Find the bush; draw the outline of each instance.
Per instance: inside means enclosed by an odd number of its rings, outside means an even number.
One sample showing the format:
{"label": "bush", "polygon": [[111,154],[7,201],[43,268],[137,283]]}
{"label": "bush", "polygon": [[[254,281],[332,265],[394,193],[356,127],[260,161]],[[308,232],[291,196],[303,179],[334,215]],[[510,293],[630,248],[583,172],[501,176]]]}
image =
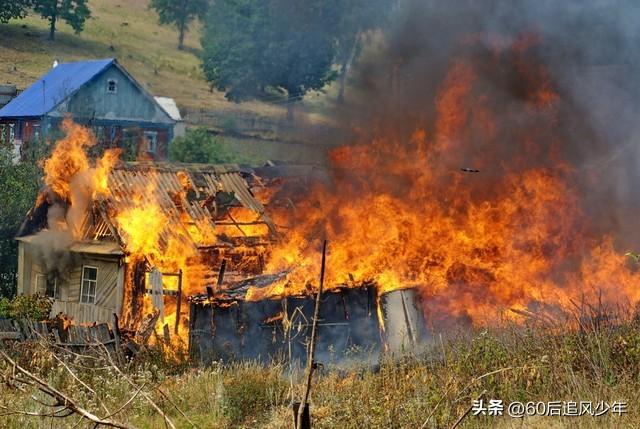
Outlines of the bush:
{"label": "bush", "polygon": [[0,319],[5,318],[9,318],[10,304],[10,300],[4,297],[0,297]]}
{"label": "bush", "polygon": [[[7,317],[15,319],[30,319],[38,321],[48,319],[51,309],[52,303],[48,298],[35,295],[18,295],[8,305]],[[2,313],[2,304],[0,304],[0,316]]]}
{"label": "bush", "polygon": [[205,127],[194,128],[187,130],[185,135],[174,139],[170,146],[170,160],[191,163],[233,163],[238,161],[237,155],[231,152],[223,146],[217,137],[211,135]]}

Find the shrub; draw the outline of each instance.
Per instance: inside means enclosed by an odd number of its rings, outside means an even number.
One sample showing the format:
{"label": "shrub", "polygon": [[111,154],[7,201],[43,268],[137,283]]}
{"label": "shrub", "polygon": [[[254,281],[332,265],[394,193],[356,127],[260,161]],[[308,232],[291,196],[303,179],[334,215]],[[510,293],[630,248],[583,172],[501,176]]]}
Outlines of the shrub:
{"label": "shrub", "polygon": [[237,162],[238,158],[236,154],[232,153],[224,147],[217,137],[211,135],[205,127],[194,128],[187,130],[185,135],[174,139],[170,146],[170,156],[171,160],[176,161],[194,163],[230,163]]}
{"label": "shrub", "polygon": [[49,318],[52,304],[48,298],[35,295],[18,295],[10,302],[9,306],[8,317],[15,319],[21,319],[44,320]]}
{"label": "shrub", "polygon": [[10,304],[10,300],[4,297],[0,297],[0,319],[3,318],[9,318]]}

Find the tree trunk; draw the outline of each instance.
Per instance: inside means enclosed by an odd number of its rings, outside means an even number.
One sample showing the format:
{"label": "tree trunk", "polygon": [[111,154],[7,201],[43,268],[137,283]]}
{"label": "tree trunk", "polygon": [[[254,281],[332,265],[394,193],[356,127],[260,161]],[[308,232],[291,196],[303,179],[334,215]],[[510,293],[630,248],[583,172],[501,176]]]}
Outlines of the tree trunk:
{"label": "tree trunk", "polygon": [[57,16],[55,13],[50,19],[50,25],[49,40],[53,41],[55,38],[56,24]]}
{"label": "tree trunk", "polygon": [[353,61],[354,61],[357,50],[357,48],[360,38],[360,31],[355,35],[349,55],[344,57],[341,66],[341,71],[339,81],[339,90],[337,98],[337,102],[340,104],[344,104],[344,92],[346,83],[346,79],[349,68]]}
{"label": "tree trunk", "polygon": [[187,0],[182,0],[181,7],[181,12],[179,20],[179,38],[178,49],[183,51],[184,45],[184,39],[186,30],[187,20],[188,19],[186,11],[187,5]]}
{"label": "tree trunk", "polygon": [[184,46],[184,40],[185,32],[184,23],[181,23],[179,30],[179,35],[178,48],[179,50],[183,50]]}

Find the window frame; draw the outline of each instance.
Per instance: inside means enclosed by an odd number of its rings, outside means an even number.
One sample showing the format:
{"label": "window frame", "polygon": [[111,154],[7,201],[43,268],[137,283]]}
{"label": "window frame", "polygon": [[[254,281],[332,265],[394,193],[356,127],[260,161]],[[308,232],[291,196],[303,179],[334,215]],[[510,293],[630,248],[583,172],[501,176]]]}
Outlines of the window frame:
{"label": "window frame", "polygon": [[157,152],[158,142],[158,131],[150,130],[146,130],[148,131],[143,131],[143,135],[145,139],[145,140],[148,144],[148,148],[147,152],[154,154],[158,153]]}
{"label": "window frame", "polygon": [[[117,89],[118,83],[116,79],[111,78],[107,80],[107,93],[112,94],[117,94]],[[111,89],[111,87],[113,84],[113,89]]]}
{"label": "window frame", "polygon": [[[98,267],[89,265],[83,265],[82,270],[79,300],[80,304],[94,304],[95,306],[97,293],[98,275]],[[85,269],[91,269],[95,270],[95,279],[85,278]],[[91,294],[91,290],[87,291],[85,289],[85,281],[93,285],[93,294]]]}
{"label": "window frame", "polygon": [[[45,274],[37,272],[36,274],[35,272],[35,292],[37,295],[45,297],[46,295],[46,287],[47,277]],[[44,287],[42,288],[39,281],[41,278]]]}
{"label": "window frame", "polygon": [[[54,277],[53,282],[50,283],[49,276],[43,273],[39,272],[35,272],[35,293],[43,297],[55,299],[59,299],[59,291],[57,283],[57,277]],[[52,295],[47,294],[50,289],[51,283],[53,286]]]}

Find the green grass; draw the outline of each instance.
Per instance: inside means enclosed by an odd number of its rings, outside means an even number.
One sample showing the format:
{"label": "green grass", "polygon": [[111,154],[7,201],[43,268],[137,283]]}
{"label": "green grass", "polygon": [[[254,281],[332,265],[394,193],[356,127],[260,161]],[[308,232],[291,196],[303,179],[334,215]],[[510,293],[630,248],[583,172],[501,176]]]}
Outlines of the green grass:
{"label": "green grass", "polygon": [[[351,370],[325,369],[315,377],[311,397],[311,410],[314,428],[418,428],[428,419],[427,427],[450,427],[484,390],[486,399],[501,399],[507,403],[514,401],[627,401],[628,413],[621,416],[536,417],[518,418],[467,415],[460,427],[469,428],[499,427],[504,428],[634,428],[640,425],[640,327],[636,321],[630,321],[621,325],[585,328],[581,331],[559,332],[557,328],[552,329],[509,326],[487,331],[454,335],[448,340],[436,341],[427,356],[384,361],[378,369],[356,368]],[[301,397],[301,377],[297,377],[292,392],[285,364],[274,364],[265,368],[251,363],[216,365],[210,368],[172,367],[154,358],[127,369],[129,376],[163,408],[178,427],[190,427],[189,420],[202,427],[231,428],[291,428],[290,396]],[[30,353],[22,352],[22,362],[95,413],[104,414],[95,398],[52,359],[49,352],[36,345]],[[71,366],[84,381],[93,388],[109,410],[117,409],[133,395],[134,391],[122,377],[107,369],[85,371],[70,359]],[[118,420],[142,428],[164,427],[163,420],[142,396],[138,396],[117,416]],[[76,423],[77,419],[60,420],[13,415],[0,417],[0,426],[10,428],[51,427],[69,427]],[[21,392],[3,385],[0,397],[0,405],[20,410],[41,411],[45,409],[31,399],[28,392]],[[165,400],[153,386],[158,386],[172,401]],[[172,406],[171,401],[184,412],[188,419]],[[8,366],[0,363],[0,369],[6,374]]]}

